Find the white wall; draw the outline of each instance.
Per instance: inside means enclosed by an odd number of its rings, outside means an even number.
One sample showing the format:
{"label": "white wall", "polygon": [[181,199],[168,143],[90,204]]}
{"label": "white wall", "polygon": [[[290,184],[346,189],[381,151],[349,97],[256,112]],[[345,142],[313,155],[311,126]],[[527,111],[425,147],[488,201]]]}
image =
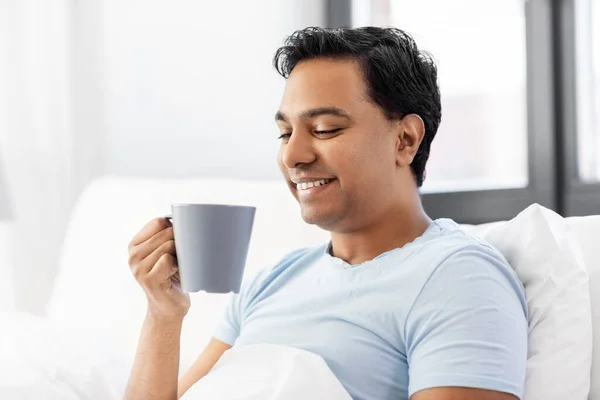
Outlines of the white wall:
{"label": "white wall", "polygon": [[98,51],[101,47],[97,41],[100,16],[95,13],[97,2],[21,0],[0,2],[0,151],[7,179],[9,198],[14,205],[12,219],[5,228],[6,236],[0,239],[0,262],[1,278],[6,287],[7,277],[12,275],[11,287],[14,294],[14,306],[20,310],[43,314],[57,270],[62,241],[70,213],[77,196],[87,182],[95,176],[103,173],[104,157],[101,144],[104,139],[102,108],[104,99],[99,88],[102,79]]}
{"label": "white wall", "polygon": [[323,0],[197,1],[110,1],[105,2],[105,44],[107,92],[106,170],[108,174],[142,176],[173,177],[214,175],[255,179],[260,178],[275,178],[280,176],[276,167],[277,131],[273,117],[279,104],[284,82],[271,65],[273,54],[284,38],[295,30],[311,25],[322,25],[324,21]]}

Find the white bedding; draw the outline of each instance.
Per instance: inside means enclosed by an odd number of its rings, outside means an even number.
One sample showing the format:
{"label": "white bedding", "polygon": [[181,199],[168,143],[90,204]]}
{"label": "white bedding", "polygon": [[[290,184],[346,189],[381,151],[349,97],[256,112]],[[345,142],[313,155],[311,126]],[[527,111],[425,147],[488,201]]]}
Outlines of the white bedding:
{"label": "white bedding", "polygon": [[[0,399],[13,400],[118,400],[122,399],[133,360],[126,353],[112,331],[60,325],[47,319],[24,313],[0,313]],[[237,346],[227,351],[207,376],[190,388],[183,398],[187,400],[299,400],[310,399],[351,400],[351,398],[320,356],[290,347],[262,344],[250,346]]]}
{"label": "white bedding", "polygon": [[182,398],[184,400],[304,400],[310,399],[351,400],[350,396],[320,356],[306,351],[284,346],[265,344],[236,346],[225,352],[210,373],[190,388]]}
{"label": "white bedding", "polygon": [[60,326],[45,319],[25,313],[0,313],[0,399],[15,400],[43,399],[48,400],[103,400],[122,399],[130,366],[120,354],[115,342],[108,331],[90,330],[79,328]]}

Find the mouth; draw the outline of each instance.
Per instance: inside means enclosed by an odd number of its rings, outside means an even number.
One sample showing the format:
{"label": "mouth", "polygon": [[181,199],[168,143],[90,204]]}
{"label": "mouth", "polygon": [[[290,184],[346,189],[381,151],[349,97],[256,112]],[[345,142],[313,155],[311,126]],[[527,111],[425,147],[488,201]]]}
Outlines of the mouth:
{"label": "mouth", "polygon": [[292,182],[297,191],[301,195],[306,195],[320,192],[322,190],[328,186],[332,182],[336,179],[334,178],[327,179],[323,179],[307,182],[296,183]]}

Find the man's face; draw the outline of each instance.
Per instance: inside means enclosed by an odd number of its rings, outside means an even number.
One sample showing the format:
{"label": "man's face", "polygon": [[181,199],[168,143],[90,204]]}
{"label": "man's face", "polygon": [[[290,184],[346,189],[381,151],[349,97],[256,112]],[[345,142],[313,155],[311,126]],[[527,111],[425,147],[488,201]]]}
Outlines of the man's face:
{"label": "man's face", "polygon": [[276,119],[282,139],[278,157],[278,164],[293,195],[299,202],[303,219],[308,223],[315,224],[330,231],[347,232],[362,228],[382,217],[397,195],[397,180],[396,153],[398,137],[393,127],[397,126],[385,118],[383,110],[369,100],[365,83],[359,67],[354,61],[315,59],[299,63],[293,70],[287,80],[281,104]]}

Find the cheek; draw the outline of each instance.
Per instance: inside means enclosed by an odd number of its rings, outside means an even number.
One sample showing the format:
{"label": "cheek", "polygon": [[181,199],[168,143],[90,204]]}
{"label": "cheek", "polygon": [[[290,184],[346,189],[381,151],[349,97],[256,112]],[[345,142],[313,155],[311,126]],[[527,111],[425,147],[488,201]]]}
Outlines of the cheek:
{"label": "cheek", "polygon": [[393,146],[381,140],[376,140],[369,143],[363,143],[361,147],[356,149],[346,156],[347,163],[350,173],[345,175],[348,180],[348,184],[359,198],[379,198],[390,189],[390,185],[394,180],[396,168]]}
{"label": "cheek", "polygon": [[362,141],[359,145],[353,146],[351,151],[346,156],[347,162],[355,168],[358,174],[367,176],[365,178],[373,178],[373,174],[386,174],[394,169],[395,161],[393,149],[393,145],[383,140],[375,140]]}
{"label": "cheek", "polygon": [[355,176],[360,167],[362,162],[360,153],[354,147],[348,146],[332,146],[327,152],[322,154],[323,161],[332,174],[340,178],[344,186],[351,186],[351,182],[355,181]]}

